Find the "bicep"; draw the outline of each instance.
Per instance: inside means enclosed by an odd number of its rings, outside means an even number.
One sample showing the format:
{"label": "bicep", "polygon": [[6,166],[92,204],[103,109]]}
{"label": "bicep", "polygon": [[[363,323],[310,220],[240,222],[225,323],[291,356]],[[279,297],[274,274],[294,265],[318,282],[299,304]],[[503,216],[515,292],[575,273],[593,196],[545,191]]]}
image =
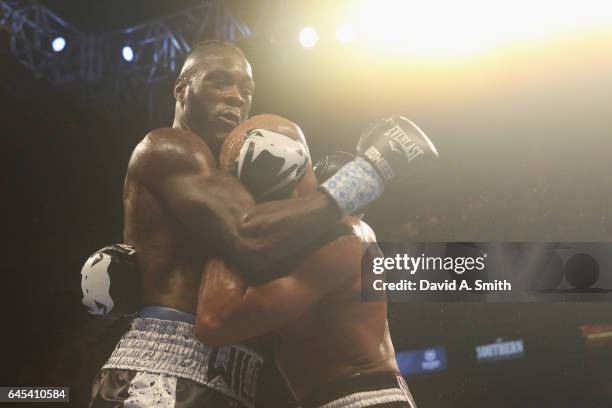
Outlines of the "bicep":
{"label": "bicep", "polygon": [[[218,346],[237,342],[275,330],[298,318],[314,306],[324,296],[341,285],[348,279],[355,278],[359,275],[360,244],[353,239],[341,238],[320,248],[302,260],[296,268],[288,275],[261,285],[246,288],[242,279],[232,267],[223,261],[216,261],[207,268],[199,298],[197,332],[200,339],[208,344]],[[240,290],[233,289],[238,281]]]}
{"label": "bicep", "polygon": [[250,287],[246,292],[244,298],[245,306],[256,312],[251,318],[260,321],[261,333],[271,331],[291,321],[296,319],[309,309],[325,294],[320,285],[315,284],[313,280],[298,274],[291,274],[260,286]]}
{"label": "bicep", "polygon": [[233,176],[220,172],[212,174],[193,173],[189,174],[177,174],[166,177],[158,182],[158,190],[164,201],[178,220],[185,226],[205,241],[220,249],[216,244],[222,242],[229,244],[226,239],[237,236],[239,223],[244,214],[244,210],[255,203],[245,191],[240,184]]}
{"label": "bicep", "polygon": [[237,234],[237,225],[245,210],[254,205],[254,201],[237,179],[227,172],[219,171],[216,167],[216,161],[205,144],[182,133],[170,141],[161,137],[147,137],[142,147],[137,148],[130,165],[132,173],[167,206],[179,222],[199,236],[207,243],[219,249],[233,243]]}
{"label": "bicep", "polygon": [[209,263],[203,276],[198,299],[196,331],[203,342],[213,345],[229,344],[266,333],[275,329],[289,321],[294,320],[318,300],[319,293],[309,280],[299,275],[290,275],[259,286],[247,288],[241,275],[227,263],[221,260],[214,260]]}
{"label": "bicep", "polygon": [[235,313],[236,309],[240,307],[247,287],[243,277],[234,269],[221,259],[214,259],[208,262],[202,277],[198,296],[197,315],[211,323],[218,322]]}
{"label": "bicep", "polygon": [[322,298],[343,285],[347,281],[358,278],[360,273],[360,257],[361,243],[353,237],[342,237],[318,249],[304,259],[289,275],[258,286],[250,287],[245,294],[245,303],[251,302],[260,305],[257,309],[262,313],[262,323],[266,325],[267,331],[276,329],[297,318],[317,304]]}

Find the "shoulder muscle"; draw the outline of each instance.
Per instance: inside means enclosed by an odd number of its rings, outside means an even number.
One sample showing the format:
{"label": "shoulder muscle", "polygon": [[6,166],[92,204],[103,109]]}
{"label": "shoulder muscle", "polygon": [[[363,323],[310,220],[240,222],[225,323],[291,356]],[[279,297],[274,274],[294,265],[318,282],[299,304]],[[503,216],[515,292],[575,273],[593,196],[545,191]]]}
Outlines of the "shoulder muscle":
{"label": "shoulder muscle", "polygon": [[216,167],[216,162],[210,150],[203,140],[191,132],[172,128],[163,128],[151,131],[135,148],[129,163],[128,172],[141,180],[146,184],[154,184],[162,179],[176,175],[203,174],[210,174]]}

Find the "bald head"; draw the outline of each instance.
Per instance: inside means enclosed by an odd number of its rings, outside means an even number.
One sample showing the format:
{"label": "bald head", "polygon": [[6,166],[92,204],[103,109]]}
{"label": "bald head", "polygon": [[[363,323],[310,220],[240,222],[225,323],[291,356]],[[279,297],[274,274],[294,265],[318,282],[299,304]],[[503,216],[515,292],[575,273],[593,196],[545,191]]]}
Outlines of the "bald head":
{"label": "bald head", "polygon": [[188,54],[186,58],[180,73],[179,78],[188,78],[202,70],[203,66],[218,57],[224,53],[232,53],[244,60],[248,65],[248,62],[242,50],[233,44],[228,42],[217,40],[206,40],[196,43]]}
{"label": "bald head", "polygon": [[214,40],[208,40],[195,45],[187,57],[180,74],[175,84],[174,93],[176,101],[175,118],[174,126],[195,132],[206,141],[213,150],[218,152],[221,144],[228,133],[247,118],[250,110],[254,88],[251,66],[241,50],[233,44]]}

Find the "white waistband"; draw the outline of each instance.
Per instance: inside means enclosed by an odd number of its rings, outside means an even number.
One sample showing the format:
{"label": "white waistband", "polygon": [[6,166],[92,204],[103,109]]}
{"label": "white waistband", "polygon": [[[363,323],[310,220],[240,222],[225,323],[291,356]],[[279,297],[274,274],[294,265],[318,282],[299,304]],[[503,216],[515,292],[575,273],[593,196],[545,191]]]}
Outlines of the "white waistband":
{"label": "white waistband", "polygon": [[192,324],[179,321],[172,321],[147,318],[136,318],[132,323],[132,327],[122,338],[103,369],[123,369],[162,374],[191,380],[224,393],[243,402],[248,406],[253,406],[258,375],[264,359],[252,350],[241,345],[213,348],[206,346],[195,337]]}
{"label": "white waistband", "polygon": [[411,402],[403,391],[398,388],[390,388],[386,389],[383,389],[371,391],[359,392],[348,395],[329,402],[322,405],[318,408],[364,408],[386,403],[404,401]]}

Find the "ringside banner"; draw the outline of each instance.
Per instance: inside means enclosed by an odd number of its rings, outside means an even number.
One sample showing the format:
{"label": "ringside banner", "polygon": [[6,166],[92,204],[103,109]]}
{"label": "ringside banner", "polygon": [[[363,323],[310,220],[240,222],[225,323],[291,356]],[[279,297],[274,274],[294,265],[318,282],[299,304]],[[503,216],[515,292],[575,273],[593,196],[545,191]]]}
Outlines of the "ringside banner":
{"label": "ringside banner", "polygon": [[437,346],[426,349],[409,351],[401,351],[396,353],[396,360],[401,374],[405,376],[422,373],[441,371],[447,369],[447,360],[446,349],[441,346]]}
{"label": "ringside banner", "polygon": [[362,298],[368,301],[386,300],[392,302],[571,302],[604,302],[612,300],[612,243],[522,243],[451,242],[445,243],[383,243],[365,245],[362,260]]}

